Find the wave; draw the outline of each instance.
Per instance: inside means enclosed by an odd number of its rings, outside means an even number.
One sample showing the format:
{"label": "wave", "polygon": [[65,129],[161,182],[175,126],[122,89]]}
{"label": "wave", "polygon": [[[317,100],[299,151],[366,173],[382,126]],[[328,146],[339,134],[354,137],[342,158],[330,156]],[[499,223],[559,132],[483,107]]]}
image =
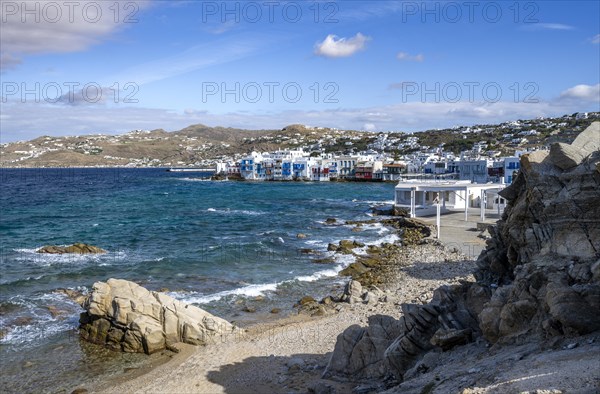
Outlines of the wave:
{"label": "wave", "polygon": [[18,345],[20,350],[24,344],[25,344],[51,337],[52,336],[63,333],[70,333],[77,338],[78,334],[74,331],[77,327],[77,319],[75,316],[73,319],[65,320],[61,320],[51,319],[43,321],[38,321],[29,325],[17,326],[9,330],[4,337],[0,339],[0,344],[9,345]]}
{"label": "wave", "polygon": [[103,266],[106,265],[121,264],[130,261],[132,256],[127,252],[122,250],[118,251],[111,251],[101,254],[70,254],[72,253],[59,254],[37,253],[40,247],[33,248],[22,248],[12,249],[18,254],[14,259],[19,262],[24,263],[29,263],[38,266],[50,266],[60,264],[71,264],[96,263]]}
{"label": "wave", "polygon": [[355,202],[364,204],[379,205],[377,206],[386,205],[394,205],[396,201],[392,200],[385,200],[381,201],[371,200],[352,200]]}
{"label": "wave", "polygon": [[238,210],[226,208],[224,209],[209,208],[205,210],[208,212],[215,213],[225,215],[231,215],[229,214],[237,215],[235,214],[240,215],[238,214],[253,216],[264,215],[267,213],[265,212],[249,210]]}
{"label": "wave", "polygon": [[0,280],[0,285],[14,285],[31,281],[36,281],[40,280],[46,276],[47,275],[39,275],[37,276],[29,276],[25,278],[21,278],[13,280]]}
{"label": "wave", "polygon": [[303,282],[312,282],[328,277],[333,277],[339,275],[337,274],[341,271],[341,267],[340,269],[331,268],[333,269],[328,269],[316,272],[311,275],[301,276],[294,278],[298,281]]}
{"label": "wave", "polygon": [[336,277],[340,271],[356,260],[354,255],[345,255],[335,254],[335,263],[331,268],[323,269],[307,275],[300,275],[287,280],[274,283],[256,284],[247,285],[239,288],[219,292],[212,294],[203,294],[195,292],[186,293],[180,292],[170,292],[169,295],[179,300],[190,303],[199,304],[205,304],[223,299],[227,297],[248,297],[265,296],[267,293],[276,291],[280,286],[296,282],[313,282],[327,278]]}
{"label": "wave", "polygon": [[[78,336],[74,331],[77,327],[80,308],[76,303],[68,298],[65,294],[53,292],[27,297],[21,296],[13,296],[6,303],[18,306],[16,310],[0,316],[0,325],[6,329],[4,335],[0,340],[0,344],[7,345],[18,345],[18,350],[24,345],[62,333],[68,332],[73,335]],[[50,307],[58,308],[61,312],[55,315],[51,312]],[[20,323],[14,318],[29,319],[26,324]],[[85,288],[77,287],[80,291]]]}
{"label": "wave", "polygon": [[210,178],[197,178],[185,177],[183,178],[176,178],[176,180],[178,180],[190,182],[210,182],[213,180]]}
{"label": "wave", "polygon": [[190,293],[170,292],[169,295],[179,300],[190,303],[204,304],[219,300],[228,296],[237,296],[254,297],[262,295],[268,291],[275,291],[282,282],[278,283],[260,284],[254,284],[231,290],[223,291],[217,293],[206,295],[195,293]]}
{"label": "wave", "polygon": [[392,244],[401,239],[397,234],[393,233],[377,239],[377,240],[365,243],[368,245],[380,245],[384,243],[388,243]]}
{"label": "wave", "polygon": [[361,229],[364,231],[374,231],[379,235],[383,235],[390,232],[390,229],[379,222],[375,222],[377,223],[368,223],[362,224]]}
{"label": "wave", "polygon": [[294,279],[301,282],[313,282],[321,279],[334,277],[338,276],[339,272],[341,271],[350,264],[355,261],[355,257],[352,255],[336,255],[335,259],[337,264],[331,268],[318,271],[310,275],[299,276]]}
{"label": "wave", "polygon": [[327,248],[328,242],[324,240],[320,240],[316,239],[314,240],[308,240],[304,242],[305,244],[310,245],[316,247],[320,247]]}

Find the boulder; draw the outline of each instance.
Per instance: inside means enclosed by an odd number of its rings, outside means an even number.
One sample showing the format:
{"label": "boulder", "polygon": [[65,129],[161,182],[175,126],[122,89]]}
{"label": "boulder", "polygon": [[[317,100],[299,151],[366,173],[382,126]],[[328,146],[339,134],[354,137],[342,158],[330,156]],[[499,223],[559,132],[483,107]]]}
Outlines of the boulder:
{"label": "boulder", "polygon": [[358,303],[362,302],[363,290],[362,286],[359,282],[354,280],[350,280],[345,286],[344,293],[341,298],[342,302],[354,303]]}
{"label": "boulder", "polygon": [[118,279],[110,279],[106,282],[96,282],[90,294],[84,302],[85,313],[80,316],[80,331],[82,338],[91,342],[104,345],[112,349],[128,352],[143,352],[149,355],[179,342],[197,345],[202,345],[224,339],[229,335],[235,334],[239,329],[223,319],[216,317],[197,307],[186,304],[162,293],[150,291],[132,282]]}
{"label": "boulder", "polygon": [[403,315],[400,319],[402,330],[401,334],[388,348],[385,353],[385,359],[391,373],[400,379],[429,351],[438,346],[447,346],[447,348],[460,344],[468,343],[473,338],[466,333],[479,333],[479,330],[476,317],[469,308],[468,300],[469,294],[467,285],[459,285],[455,286],[445,286],[435,289],[433,299],[429,304],[424,305],[402,304]]}
{"label": "boulder", "polygon": [[369,272],[370,270],[365,265],[360,262],[355,262],[350,264],[345,268],[339,272],[340,277],[341,276],[349,276],[355,279],[359,278],[362,275]]}
{"label": "boulder", "polygon": [[369,379],[381,377],[387,372],[384,360],[384,353],[389,346],[402,333],[401,322],[389,316],[375,315],[368,318],[369,327],[361,327],[357,325],[351,326],[338,336],[333,354],[324,372],[323,377],[338,376],[343,376],[355,379]]}
{"label": "boulder", "polygon": [[57,293],[64,294],[73,301],[82,306],[84,304],[86,297],[81,291],[70,289],[61,288],[54,291]]}
{"label": "boulder", "polygon": [[[429,351],[437,347],[444,349],[470,342],[474,334],[479,332],[476,316],[470,311],[468,301],[469,294],[467,285],[441,287],[435,291],[432,302],[426,305],[402,304],[403,316],[398,320],[388,316],[370,317],[368,327],[351,326],[339,337],[324,376],[334,375],[364,379],[380,379],[392,374],[400,379]],[[349,294],[355,289],[354,295],[358,294],[358,287],[351,281],[347,287],[346,298],[350,298]],[[371,294],[377,292],[377,288],[371,288]]]}
{"label": "boulder", "polygon": [[322,258],[312,259],[312,262],[318,264],[332,264],[336,262],[335,258],[331,257],[324,257],[326,258]]}
{"label": "boulder", "polygon": [[76,254],[99,254],[106,253],[106,250],[102,249],[98,247],[81,243],[76,243],[66,247],[50,245],[45,246],[37,250],[37,253],[58,254],[69,254],[67,253]]}
{"label": "boulder", "polygon": [[[355,240],[340,240],[338,246],[333,250],[339,253],[346,254],[351,254],[353,253],[353,249],[360,247],[364,247],[366,245],[363,243],[359,242]],[[330,249],[328,245],[328,250]]]}
{"label": "boulder", "polygon": [[577,166],[587,157],[596,151],[600,150],[600,122],[594,122],[589,127],[579,134],[572,144],[556,143],[551,146],[550,153],[550,159],[554,165],[558,166],[563,170],[568,170]]}
{"label": "boulder", "polygon": [[593,272],[600,246],[600,228],[597,223],[600,216],[600,174],[595,170],[600,160],[600,122],[595,122],[578,136],[572,145],[555,145],[550,152],[538,151],[521,157],[521,172],[514,183],[500,193],[510,202],[487,243],[487,247],[478,258],[476,276],[479,286],[493,286],[493,294],[479,315],[482,334],[491,342],[511,342],[529,335],[548,337],[567,334],[578,335],[600,329],[600,317],[592,311],[599,310],[597,293],[600,279]]}
{"label": "boulder", "polygon": [[302,306],[310,303],[314,303],[317,301],[311,296],[305,296],[300,300],[299,300],[298,304]]}
{"label": "boulder", "polygon": [[424,237],[428,237],[433,233],[434,227],[419,219],[406,217],[394,217],[396,218],[384,219],[382,222],[383,224],[405,231],[408,229],[413,229],[417,231]]}

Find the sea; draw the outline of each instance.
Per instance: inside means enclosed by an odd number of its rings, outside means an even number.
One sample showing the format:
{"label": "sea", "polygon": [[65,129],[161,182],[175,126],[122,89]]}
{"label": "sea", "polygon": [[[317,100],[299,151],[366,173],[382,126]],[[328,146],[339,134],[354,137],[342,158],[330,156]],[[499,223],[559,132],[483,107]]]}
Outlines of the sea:
{"label": "sea", "polygon": [[[69,169],[0,169],[0,392],[70,392],[91,382],[110,379],[127,371],[146,366],[153,360],[151,356],[113,352],[80,340],[77,333],[80,306],[68,298],[61,289],[68,289],[88,293],[94,282],[115,278],[131,280],[151,290],[164,291],[176,298],[195,305],[242,326],[255,320],[272,316],[271,309],[278,308],[281,316],[297,313],[293,306],[302,296],[311,295],[317,298],[339,290],[344,280],[337,274],[355,257],[327,252],[327,244],[344,239],[353,239],[369,244],[397,241],[397,235],[379,224],[364,225],[359,233],[344,221],[370,219],[372,206],[392,205],[394,184],[385,183],[318,182],[265,182],[209,181],[201,174],[186,172],[168,172],[164,169]],[[35,253],[43,245],[70,245],[77,241],[107,249],[106,255],[52,255]],[[334,257],[332,264],[317,264],[314,258]],[[335,225],[325,224],[326,218],[336,218]]]}

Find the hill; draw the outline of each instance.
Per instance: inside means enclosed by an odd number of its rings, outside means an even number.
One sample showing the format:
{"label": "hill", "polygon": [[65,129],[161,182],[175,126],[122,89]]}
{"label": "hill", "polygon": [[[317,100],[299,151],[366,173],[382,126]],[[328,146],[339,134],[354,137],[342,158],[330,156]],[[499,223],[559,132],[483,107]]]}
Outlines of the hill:
{"label": "hill", "polygon": [[577,134],[595,120],[600,119],[599,112],[583,116],[576,114],[555,118],[541,118],[533,120],[520,120],[493,125],[465,126],[411,133],[395,132],[368,132],[309,126],[295,124],[287,126],[280,130],[249,130],[221,127],[212,127],[201,124],[191,125],[178,131],[152,130],[136,130],[120,135],[97,134],[93,135],[52,137],[44,136],[32,140],[4,144],[0,145],[0,167],[69,167],[108,166],[151,167],[192,166],[213,166],[215,161],[236,160],[253,151],[270,151],[283,149],[302,148],[309,152],[351,154],[367,151],[385,153],[394,158],[411,153],[441,148],[456,153],[470,149],[476,144],[483,146],[494,155],[512,155],[517,150],[546,146],[554,142],[571,142]]}

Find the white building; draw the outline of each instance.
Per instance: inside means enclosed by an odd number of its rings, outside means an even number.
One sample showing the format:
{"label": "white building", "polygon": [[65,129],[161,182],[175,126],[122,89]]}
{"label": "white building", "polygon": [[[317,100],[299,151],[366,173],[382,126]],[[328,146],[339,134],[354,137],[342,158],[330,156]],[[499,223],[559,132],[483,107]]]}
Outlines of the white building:
{"label": "white building", "polygon": [[317,159],[311,167],[311,172],[310,181],[319,181],[321,182],[330,180],[330,175],[331,175],[330,171],[331,161],[333,160],[327,159]]}
{"label": "white building", "polygon": [[259,170],[261,165],[265,158],[262,153],[253,152],[241,160],[240,165],[240,174],[242,178],[249,180],[259,180]]}
{"label": "white building", "polygon": [[435,204],[439,203],[443,212],[450,209],[459,210],[464,210],[465,214],[465,221],[468,217],[468,208],[475,208],[479,207],[482,211],[482,217],[485,208],[489,206],[489,193],[496,193],[504,188],[505,184],[482,184],[472,183],[468,181],[441,181],[437,182],[421,181],[412,181],[402,182],[401,180],[395,188],[394,204],[399,207],[410,208],[410,217],[421,216],[425,216],[435,214],[437,208]]}

